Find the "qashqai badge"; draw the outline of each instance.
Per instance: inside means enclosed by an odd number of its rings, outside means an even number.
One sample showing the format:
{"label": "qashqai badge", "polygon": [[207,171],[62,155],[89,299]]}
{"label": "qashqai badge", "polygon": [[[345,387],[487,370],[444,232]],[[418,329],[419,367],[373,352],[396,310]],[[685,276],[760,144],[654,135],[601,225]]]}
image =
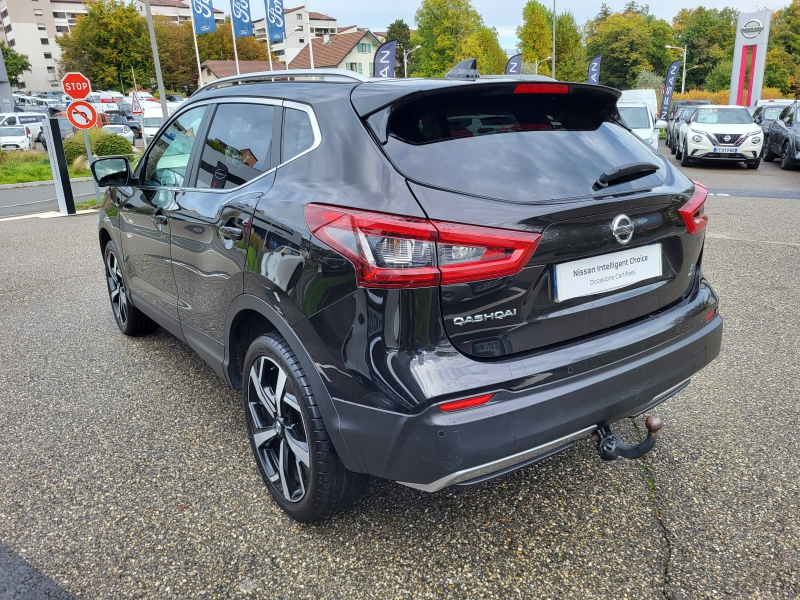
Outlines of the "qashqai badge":
{"label": "qashqai badge", "polygon": [[634,230],[634,225],[631,219],[627,215],[621,214],[616,217],[612,222],[611,231],[614,237],[619,243],[624,245],[630,242],[633,236]]}

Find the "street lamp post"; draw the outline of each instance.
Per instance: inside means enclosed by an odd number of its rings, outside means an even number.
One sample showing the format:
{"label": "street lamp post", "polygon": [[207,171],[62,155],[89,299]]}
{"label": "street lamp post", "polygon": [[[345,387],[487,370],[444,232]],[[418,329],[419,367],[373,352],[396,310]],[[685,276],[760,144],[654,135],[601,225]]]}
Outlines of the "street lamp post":
{"label": "street lamp post", "polygon": [[538,75],[538,70],[539,64],[551,59],[551,55],[540,61],[535,61],[535,75]]}
{"label": "street lamp post", "polygon": [[417,45],[416,47],[412,49],[407,51],[403,50],[404,60],[404,77],[406,78],[408,77],[407,66],[407,59],[409,55],[418,49],[421,48],[421,45]]}
{"label": "street lamp post", "polygon": [[672,46],[670,45],[666,45],[665,48],[670,49],[678,49],[683,51],[682,65],[683,65],[682,85],[681,94],[685,94],[685,82],[687,69],[686,68],[687,46],[681,47]]}

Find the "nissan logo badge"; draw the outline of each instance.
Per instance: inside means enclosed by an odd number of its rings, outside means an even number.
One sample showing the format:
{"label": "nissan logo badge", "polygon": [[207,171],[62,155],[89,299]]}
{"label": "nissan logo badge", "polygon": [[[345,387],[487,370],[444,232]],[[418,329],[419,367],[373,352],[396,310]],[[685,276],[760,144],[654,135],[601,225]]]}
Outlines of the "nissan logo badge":
{"label": "nissan logo badge", "polygon": [[725,142],[729,142],[731,140],[731,136],[729,135],[725,135],[723,139],[724,139]]}
{"label": "nissan logo badge", "polygon": [[756,37],[763,31],[764,27],[760,20],[756,19],[751,19],[744,24],[740,30],[741,34],[748,39],[752,39]]}
{"label": "nissan logo badge", "polygon": [[634,230],[634,225],[631,219],[626,214],[621,214],[614,218],[611,225],[611,231],[614,237],[619,243],[624,245],[630,242],[633,236]]}

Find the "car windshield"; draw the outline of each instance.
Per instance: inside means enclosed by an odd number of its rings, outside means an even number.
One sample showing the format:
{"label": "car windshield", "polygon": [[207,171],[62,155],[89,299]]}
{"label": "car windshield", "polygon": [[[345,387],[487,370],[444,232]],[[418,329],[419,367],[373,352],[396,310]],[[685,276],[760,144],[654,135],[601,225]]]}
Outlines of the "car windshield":
{"label": "car windshield", "polygon": [[623,106],[617,108],[623,120],[631,129],[647,129],[652,127],[646,107],[621,107]]}
{"label": "car windshield", "polygon": [[105,126],[107,127],[103,127],[103,129],[109,132],[114,133],[122,133],[124,129],[120,126]]}
{"label": "car windshield", "polygon": [[697,110],[699,108],[696,106],[690,106],[685,108],[683,113],[682,118],[688,121]]}
{"label": "car windshield", "polygon": [[700,108],[695,118],[695,122],[702,124],[747,124],[752,122],[752,117],[746,108]]}
{"label": "car windshield", "polygon": [[763,115],[764,120],[774,120],[778,118],[784,107],[779,106],[777,107],[770,107],[765,109]]}
{"label": "car windshield", "polygon": [[19,137],[25,135],[24,129],[20,127],[0,127],[0,137]]}
{"label": "car windshield", "polygon": [[163,123],[163,117],[145,117],[142,122],[144,127],[160,127]]}
{"label": "car windshield", "polygon": [[69,131],[73,130],[73,127],[70,122],[66,119],[58,119],[60,131]]}

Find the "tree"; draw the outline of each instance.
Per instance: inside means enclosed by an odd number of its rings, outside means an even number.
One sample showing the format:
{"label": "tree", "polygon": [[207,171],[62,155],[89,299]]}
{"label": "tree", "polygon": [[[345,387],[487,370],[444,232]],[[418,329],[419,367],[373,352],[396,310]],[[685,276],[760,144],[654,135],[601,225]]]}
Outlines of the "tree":
{"label": "tree", "polygon": [[[234,60],[233,35],[230,24],[230,16],[225,18],[225,24],[217,27],[215,32],[197,36],[198,45],[201,62],[207,60]],[[254,37],[236,38],[238,56],[240,60],[268,60],[266,45]],[[186,26],[192,26],[187,21]]]}
{"label": "tree", "polygon": [[588,62],[585,48],[582,42],[582,35],[571,12],[566,12],[557,16],[556,23],[556,79],[563,81],[585,81],[587,74]]}
{"label": "tree", "polygon": [[591,27],[595,34],[587,39],[587,55],[592,56],[601,55],[603,59],[600,78],[602,84],[623,89],[633,86],[639,73],[644,70],[665,74],[672,57],[664,46],[676,44],[669,24],[650,15],[646,7],[635,6],[638,12],[614,13],[595,26]]}
{"label": "tree", "polygon": [[482,74],[504,74],[507,57],[498,40],[496,29],[481,26],[472,34],[464,39],[457,57],[456,62],[467,58],[476,58],[478,72]]}
{"label": "tree", "polygon": [[[396,65],[395,72],[397,77],[406,77],[404,69],[403,58],[404,51],[408,51],[412,49],[410,28],[403,19],[397,19],[388,26],[386,40],[388,41],[393,40],[397,40]],[[413,53],[408,58],[409,65],[413,67]]]}
{"label": "tree", "polygon": [[177,23],[164,16],[153,16],[154,28],[159,54],[162,59],[162,74],[165,90],[179,90],[190,86],[197,71],[196,59],[193,46],[191,21]]}
{"label": "tree", "polygon": [[[529,0],[523,8],[523,25],[516,28],[516,34],[520,41],[520,50],[523,56],[523,61],[535,64],[550,56],[552,51],[552,13],[542,4],[534,0]],[[551,66],[549,62],[543,62],[539,65],[538,72],[542,75],[551,75]]]}
{"label": "tree", "polygon": [[19,87],[19,79],[24,71],[30,70],[31,66],[27,56],[16,52],[13,48],[8,47],[5,42],[0,41],[0,49],[4,58],[9,82],[12,87]]}
{"label": "tree", "polygon": [[651,71],[642,70],[637,77],[634,84],[634,89],[652,89],[656,90],[658,95],[659,95],[666,78]]}
{"label": "tree", "polygon": [[413,42],[422,46],[415,54],[415,63],[414,75],[429,77],[443,76],[455,65],[460,54],[465,39],[477,32],[483,24],[480,16],[468,0],[423,0],[415,14],[415,21],[417,28]]}
{"label": "tree", "polygon": [[71,71],[79,71],[85,74],[97,89],[113,88],[119,84],[121,75],[127,76],[133,66],[138,80],[147,81],[153,76],[152,58],[146,21],[138,15],[136,7],[121,0],[99,0],[85,4],[88,14],[77,17],[77,22],[70,32],[56,38],[62,52],[59,68],[61,74]]}
{"label": "tree", "polygon": [[732,60],[725,60],[717,63],[705,79],[705,87],[708,91],[715,92],[730,89],[732,69]]}
{"label": "tree", "polygon": [[708,76],[720,61],[731,60],[736,34],[735,28],[739,10],[727,7],[722,9],[709,9],[701,7],[696,9],[681,9],[673,20],[672,28],[678,46],[687,46],[687,69],[696,65],[700,67],[687,72],[686,89],[702,86]]}
{"label": "tree", "polygon": [[800,96],[800,0],[792,0],[790,5],[774,13],[772,18],[765,76],[765,85],[770,81],[781,84],[776,86],[794,96]]}

